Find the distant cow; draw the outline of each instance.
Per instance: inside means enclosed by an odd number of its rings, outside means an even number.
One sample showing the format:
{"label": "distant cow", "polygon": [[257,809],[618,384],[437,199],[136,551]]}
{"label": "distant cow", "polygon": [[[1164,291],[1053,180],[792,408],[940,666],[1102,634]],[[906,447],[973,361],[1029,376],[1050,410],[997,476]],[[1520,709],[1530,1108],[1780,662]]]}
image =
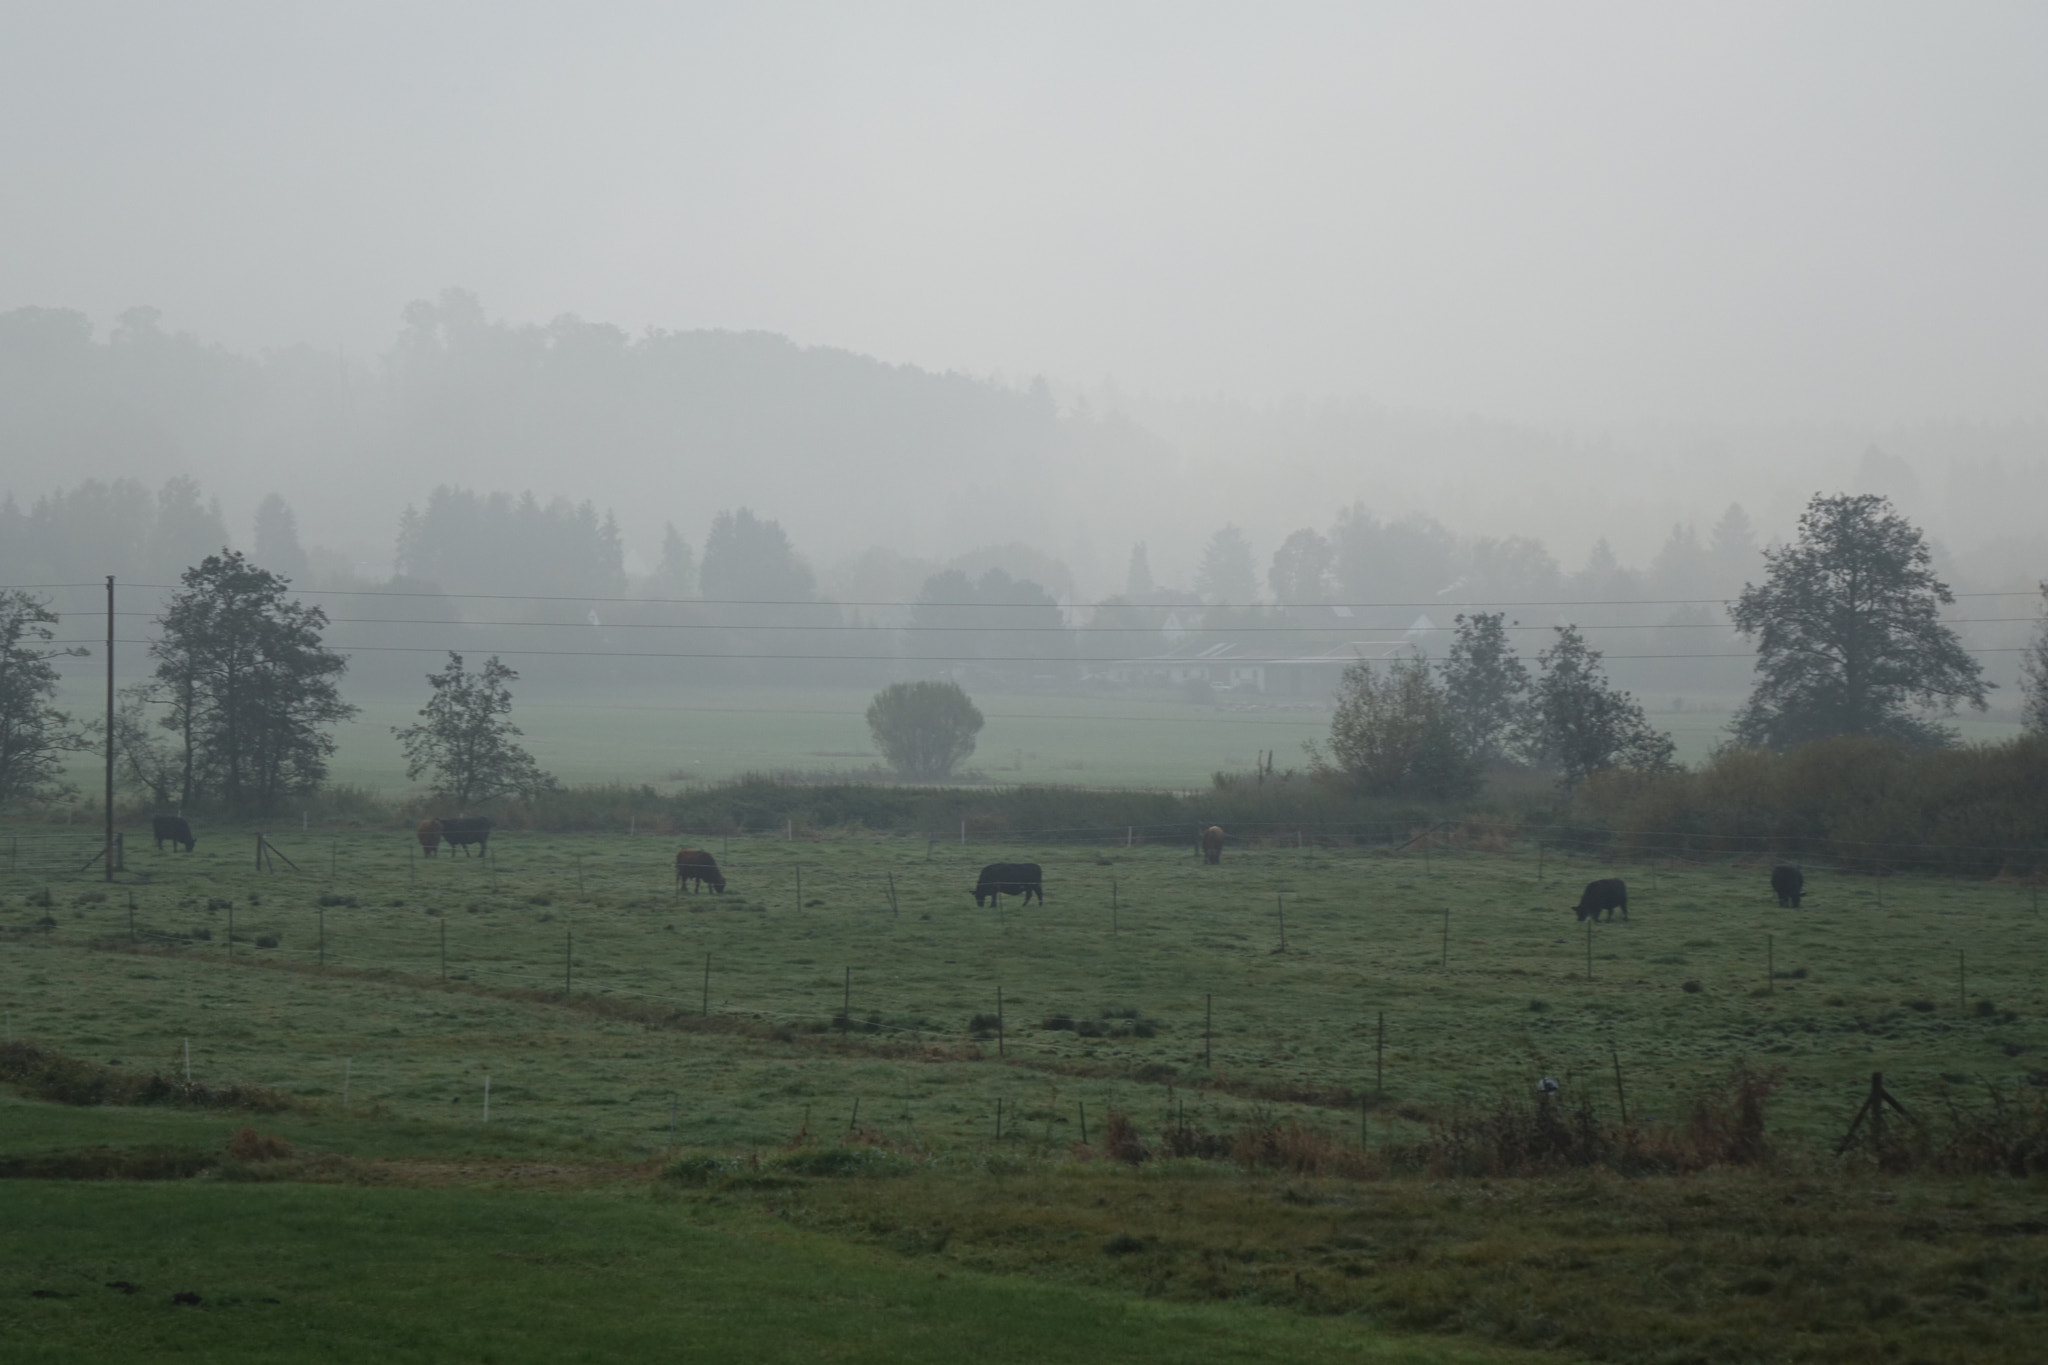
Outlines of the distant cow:
{"label": "distant cow", "polygon": [[161,851],[165,842],[170,841],[174,847],[182,846],[185,852],[192,852],[196,843],[196,839],[187,820],[179,816],[152,816],[152,829],[157,849]]}
{"label": "distant cow", "polygon": [[493,828],[492,821],[487,817],[443,817],[433,822],[439,825],[441,837],[452,847],[462,847],[468,857],[468,845],[473,843],[478,845],[479,856],[487,855],[489,838]]}
{"label": "distant cow", "polygon": [[1021,894],[1027,906],[1035,895],[1043,905],[1042,868],[1036,863],[996,863],[985,866],[981,871],[974,894],[977,907],[983,906],[985,897],[988,904],[999,904],[997,897],[1003,894]]}
{"label": "distant cow", "polygon": [[1611,878],[1596,880],[1588,883],[1578,903],[1574,908],[1577,919],[1583,921],[1590,919],[1598,921],[1605,910],[1607,922],[1613,922],[1615,909],[1619,909],[1624,920],[1628,918],[1627,892],[1625,882],[1620,879]]}
{"label": "distant cow", "polygon": [[435,857],[443,836],[443,827],[439,820],[430,818],[420,822],[415,829],[416,837],[425,857]]}
{"label": "distant cow", "polygon": [[693,893],[708,883],[716,893],[722,894],[726,887],[726,882],[713,856],[704,850],[682,849],[676,856],[674,864],[678,888],[695,882],[691,888]]}
{"label": "distant cow", "polygon": [[1799,908],[1803,892],[1804,875],[1799,867],[1791,864],[1782,864],[1773,868],[1770,879],[1772,888],[1777,897],[1779,906],[1783,908]]}
{"label": "distant cow", "polygon": [[1201,849],[1206,863],[1212,865],[1220,863],[1221,854],[1226,837],[1225,832],[1218,826],[1211,825],[1203,830],[1200,837]]}

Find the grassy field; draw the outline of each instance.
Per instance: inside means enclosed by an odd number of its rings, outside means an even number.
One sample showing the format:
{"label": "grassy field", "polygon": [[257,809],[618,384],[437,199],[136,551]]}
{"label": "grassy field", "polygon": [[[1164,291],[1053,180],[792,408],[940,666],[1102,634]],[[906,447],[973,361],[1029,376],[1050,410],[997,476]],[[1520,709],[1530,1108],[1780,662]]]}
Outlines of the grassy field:
{"label": "grassy field", "polygon": [[1363,1361],[1399,1365],[1478,1365],[1520,1358],[1503,1350],[1387,1338],[1356,1325],[1255,1308],[1164,1304],[1123,1293],[950,1268],[906,1271],[895,1256],[788,1225],[632,1189],[356,1188],[284,1183],[85,1186],[19,1182],[6,1190],[8,1215],[0,1228],[0,1355],[11,1361],[130,1360],[181,1354],[212,1360],[573,1361],[960,1361]]}
{"label": "grassy field", "polygon": [[[1546,1073],[1606,1097],[1617,1053],[1638,1115],[1666,1115],[1740,1055],[1786,1068],[1782,1121],[1817,1134],[1843,1123],[1871,1069],[1894,1076],[1902,1093],[2019,1082],[2041,1067],[2047,926],[2029,889],[1926,878],[1813,875],[1806,910],[1778,911],[1759,867],[1713,864],[1610,869],[1517,852],[1236,849],[1216,868],[1170,848],[960,847],[899,840],[722,843],[730,893],[675,896],[666,839],[500,834],[490,859],[417,859],[403,833],[274,836],[301,870],[252,871],[253,836],[206,831],[195,855],[132,849],[133,886],[0,873],[0,1000],[17,1030],[135,1067],[181,1066],[188,1037],[196,1076],[337,1096],[346,1069],[353,1099],[406,1113],[478,1106],[491,1073],[495,1124],[577,1136],[624,1154],[666,1137],[672,1098],[680,1140],[706,1144],[777,1144],[802,1127],[864,1119],[950,1145],[989,1137],[998,1101],[1029,1118],[1012,1140],[1063,1140],[1088,1106],[1161,1113],[1166,1084],[1200,1082],[1218,1125],[1241,1116],[1232,1106],[1371,1090],[1381,1066],[1388,1096],[1437,1104],[1520,1094]],[[976,910],[969,893],[982,861],[1032,857],[1046,867],[1047,905]],[[1632,920],[1585,931],[1568,910],[1587,877],[1618,871],[1632,880]],[[766,1035],[736,1047],[727,1031],[742,1024]]]}
{"label": "grassy field", "polygon": [[[1820,1336],[1781,1358],[1850,1359],[1882,1340],[1934,1359],[2027,1359],[1990,1320],[2041,1325],[2048,1270],[2036,1243],[1997,1227],[2048,1227],[2039,1182],[1893,1182],[1826,1157],[1876,1071],[1917,1112],[2042,1080],[2048,928],[2030,887],[1892,876],[1881,881],[1814,870],[1806,909],[1781,911],[1759,866],[1711,863],[1608,867],[1528,851],[1232,848],[1221,867],[1202,866],[1185,849],[930,846],[901,839],[713,842],[731,882],[724,896],[673,892],[673,842],[646,838],[500,834],[490,860],[415,857],[404,833],[277,833],[297,867],[255,870],[253,832],[202,828],[198,852],[157,853],[137,838],[111,889],[77,873],[0,872],[0,1005],[10,1034],[123,1070],[260,1085],[298,1096],[302,1109],[254,1120],[308,1150],[400,1165],[367,1182],[421,1183],[418,1170],[501,1171],[510,1162],[610,1171],[617,1188],[545,1195],[547,1215],[450,1196],[446,1217],[423,1213],[413,1255],[460,1259],[429,1225],[556,1217],[579,1238],[678,1217],[705,1235],[783,1229],[775,1254],[896,1258],[925,1277],[933,1265],[1063,1285],[1065,1290],[1176,1299],[1228,1299],[1620,1360],[1780,1358],[1766,1338],[1826,1307]],[[1334,1146],[1418,1140],[1430,1121],[1528,1096],[1537,1077],[1639,1125],[1677,1120],[1736,1060],[1783,1068],[1770,1129],[1786,1154],[1772,1172],[1446,1186],[1433,1181],[1343,1182],[1238,1176],[1227,1163],[1169,1162],[1156,1175],[1074,1160],[1115,1110],[1156,1145],[1172,1118],[1223,1134],[1247,1125],[1294,1123]],[[749,1163],[854,1133],[907,1164],[895,1180],[733,1182]],[[53,1150],[105,1141],[92,1135],[117,1112],[0,1104],[0,1133],[27,1132]],[[229,1121],[216,1115],[122,1110],[126,1141],[217,1149]],[[975,909],[975,870],[996,857],[1045,866],[1046,906]],[[721,1175],[655,1208],[644,1193],[655,1166],[676,1148],[715,1155]],[[1568,911],[1585,879],[1623,874],[1631,884],[1631,920],[1585,928]],[[321,1218],[374,1218],[324,1195],[216,1190],[224,1218],[269,1198],[315,1199]],[[1606,1278],[1625,1273],[1640,1309],[1607,1303]]]}

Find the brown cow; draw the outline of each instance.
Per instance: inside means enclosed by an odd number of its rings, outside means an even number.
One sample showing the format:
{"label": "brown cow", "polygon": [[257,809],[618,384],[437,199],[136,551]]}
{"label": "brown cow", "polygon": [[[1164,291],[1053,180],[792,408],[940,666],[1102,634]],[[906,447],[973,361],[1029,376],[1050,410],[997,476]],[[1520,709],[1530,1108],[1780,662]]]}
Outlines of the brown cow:
{"label": "brown cow", "polygon": [[1226,836],[1224,831],[1218,826],[1211,825],[1203,830],[1200,837],[1202,852],[1206,863],[1212,865],[1219,864]]}
{"label": "brown cow", "polygon": [[420,822],[416,828],[416,837],[426,857],[435,857],[443,832],[441,822],[436,819],[430,818]]}
{"label": "brown cow", "polygon": [[726,887],[726,882],[717,865],[715,858],[706,851],[684,848],[675,857],[675,867],[678,889],[695,882],[691,888],[693,894],[707,882],[716,893],[722,894]]}

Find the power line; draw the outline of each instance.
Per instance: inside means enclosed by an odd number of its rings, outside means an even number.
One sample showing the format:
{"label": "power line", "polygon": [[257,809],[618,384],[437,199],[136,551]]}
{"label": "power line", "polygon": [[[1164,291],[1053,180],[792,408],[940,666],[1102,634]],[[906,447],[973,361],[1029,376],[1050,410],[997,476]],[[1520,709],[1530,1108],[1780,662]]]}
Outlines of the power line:
{"label": "power line", "polygon": [[[1352,662],[1341,657],[1307,657],[1298,655],[1240,656],[1209,660],[1198,657],[1084,658],[1035,655],[1010,656],[626,651],[516,648],[493,649],[494,654],[537,657],[631,658],[775,661],[981,663],[1098,666],[1124,665],[1241,666],[1300,663],[1335,664]],[[1740,660],[1758,657],[1754,651],[1718,653],[1601,653],[1602,660]],[[413,646],[330,644],[325,647],[339,653],[450,653],[446,646]],[[2028,653],[2031,646],[1965,648],[1965,652],[1980,654]],[[48,644],[97,644],[98,638],[69,641],[53,640]],[[157,642],[145,639],[123,639],[115,643],[147,646]]]}
{"label": "power line", "polygon": [[[936,603],[920,601],[666,598],[593,595],[464,593],[385,589],[317,589],[293,587],[287,591],[296,596],[338,596],[657,605],[912,608],[923,605],[956,608],[1043,608],[1047,603]],[[1735,599],[1727,596],[1667,599],[1555,599],[1447,601],[1441,598],[1410,601],[1309,602],[1199,604],[1202,610],[1316,609],[1320,610],[1443,609],[1633,606],[1726,605]],[[2036,597],[2037,587],[2020,590],[1993,590],[1952,593],[1953,598]],[[1115,604],[1143,610],[1194,610],[1197,604]],[[120,587],[180,591],[183,585],[127,582]],[[93,588],[104,584],[17,585],[28,589]]]}
{"label": "power line", "polygon": [[[1087,626],[1018,626],[987,624],[953,625],[878,625],[842,622],[813,624],[601,621],[540,621],[362,617],[328,617],[328,625],[355,624],[489,628],[600,630],[681,630],[907,632],[1053,633],[1066,634],[1157,634],[1158,627],[1133,625]],[[1371,628],[1352,623],[1324,625],[1230,626],[1192,628],[1188,635],[1293,634],[1348,632]],[[1622,624],[1576,624],[1574,629],[1591,631],[1707,629],[1735,632],[1731,623],[1708,621]],[[1950,617],[1943,625],[1963,625],[2038,622],[2038,616],[2010,617]],[[1435,625],[1400,628],[1402,634],[1450,632],[1456,626]],[[1551,624],[1507,625],[1508,630],[1537,632],[1555,629]],[[156,620],[155,612],[116,611],[118,618]]]}

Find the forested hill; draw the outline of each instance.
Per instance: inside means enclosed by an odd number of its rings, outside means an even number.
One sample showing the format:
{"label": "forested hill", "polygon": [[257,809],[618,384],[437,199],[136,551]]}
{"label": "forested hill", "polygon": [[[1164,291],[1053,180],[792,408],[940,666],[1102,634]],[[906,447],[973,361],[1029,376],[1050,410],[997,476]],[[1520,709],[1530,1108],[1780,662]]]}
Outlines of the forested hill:
{"label": "forested hill", "polygon": [[221,497],[228,524],[243,529],[264,494],[279,491],[298,509],[306,539],[388,557],[399,510],[443,483],[531,490],[617,510],[630,545],[656,545],[665,519],[696,541],[716,510],[748,503],[782,519],[799,541],[831,553],[878,543],[940,545],[1010,539],[1050,521],[1052,493],[1106,439],[1139,466],[1171,464],[1162,447],[1131,427],[1063,421],[1043,383],[1027,388],[902,366],[758,332],[654,332],[635,338],[614,327],[565,318],[540,327],[490,321],[473,295],[449,290],[436,303],[413,303],[385,356],[354,358],[297,347],[250,358],[163,328],[151,309],[130,310],[102,341],[79,312],[28,307],[0,315],[0,441],[9,492],[22,502],[85,478],[134,478],[153,488],[174,475],[191,475]]}

